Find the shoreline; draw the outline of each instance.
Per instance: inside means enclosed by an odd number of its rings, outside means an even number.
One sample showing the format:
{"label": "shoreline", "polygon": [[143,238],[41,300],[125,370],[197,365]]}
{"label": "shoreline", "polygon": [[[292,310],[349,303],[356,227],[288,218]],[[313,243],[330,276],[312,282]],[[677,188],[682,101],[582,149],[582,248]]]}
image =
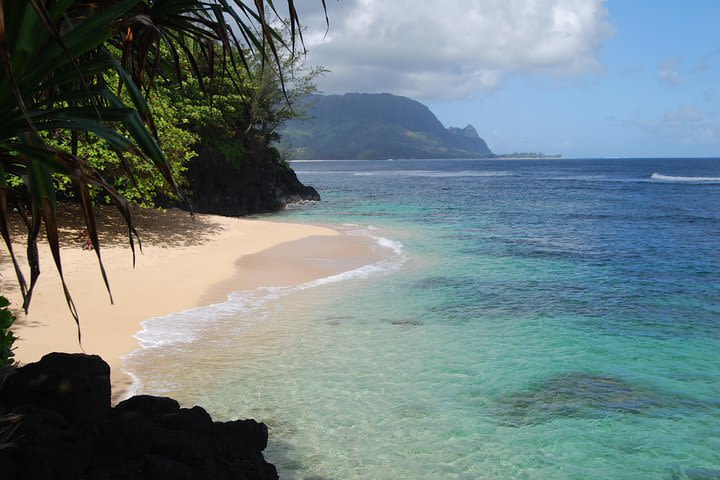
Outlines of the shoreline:
{"label": "shoreline", "polygon": [[[200,215],[190,222],[187,211],[150,212],[148,225],[139,229],[143,244],[143,254],[138,253],[134,270],[130,249],[119,242],[103,242],[101,251],[115,303],[111,305],[99,272],[95,252],[84,251],[77,245],[62,245],[62,256],[65,278],[80,316],[82,349],[78,343],[76,326],[67,308],[58,276],[46,244],[39,244],[42,273],[36,287],[28,315],[19,311],[20,297],[10,261],[0,265],[0,286],[18,317],[13,330],[18,339],[15,359],[22,364],[36,361],[51,351],[82,352],[101,355],[111,366],[112,395],[115,402],[133,389],[135,378],[123,370],[123,359],[143,347],[135,336],[142,332],[146,321],[226,301],[232,292],[257,288],[292,286],[342,273],[377,261],[382,257],[373,238],[344,234],[329,227],[251,219]],[[24,252],[24,246],[16,244],[17,253]]]}

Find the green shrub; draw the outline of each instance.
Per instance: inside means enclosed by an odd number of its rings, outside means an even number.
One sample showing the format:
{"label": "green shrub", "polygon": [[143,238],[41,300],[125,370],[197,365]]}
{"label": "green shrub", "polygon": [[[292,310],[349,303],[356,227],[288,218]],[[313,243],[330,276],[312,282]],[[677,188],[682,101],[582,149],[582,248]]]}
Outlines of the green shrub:
{"label": "green shrub", "polygon": [[0,367],[11,365],[14,363],[13,356],[14,358],[13,345],[16,339],[10,329],[16,318],[8,308],[10,303],[5,296],[0,296]]}
{"label": "green shrub", "polygon": [[238,169],[242,168],[245,160],[245,150],[242,142],[238,139],[234,139],[218,139],[213,142],[213,147],[222,154],[227,162],[232,166]]}

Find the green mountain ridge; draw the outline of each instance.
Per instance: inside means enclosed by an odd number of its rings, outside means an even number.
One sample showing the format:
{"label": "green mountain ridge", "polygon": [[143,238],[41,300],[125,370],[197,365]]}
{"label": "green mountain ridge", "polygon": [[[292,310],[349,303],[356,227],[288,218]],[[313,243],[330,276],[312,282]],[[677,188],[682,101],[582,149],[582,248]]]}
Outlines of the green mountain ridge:
{"label": "green mountain ridge", "polygon": [[289,121],[280,134],[290,145],[293,158],[300,159],[375,159],[398,158],[480,158],[493,157],[493,153],[471,124],[463,128],[445,128],[428,107],[410,98],[388,94],[347,93],[343,95],[311,95],[307,104],[309,119]]}

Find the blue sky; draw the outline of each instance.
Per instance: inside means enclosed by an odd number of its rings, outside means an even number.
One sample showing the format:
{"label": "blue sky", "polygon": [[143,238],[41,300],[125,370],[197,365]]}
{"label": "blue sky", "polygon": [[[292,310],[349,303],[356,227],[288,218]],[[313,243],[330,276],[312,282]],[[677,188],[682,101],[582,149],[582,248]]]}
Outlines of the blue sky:
{"label": "blue sky", "polygon": [[[391,3],[377,0],[342,0],[328,3],[331,27],[329,36],[312,30],[308,34],[308,61],[332,70],[319,84],[324,93],[343,93],[347,91],[387,92],[410,96],[427,104],[446,126],[473,124],[495,153],[535,151],[561,154],[566,157],[637,157],[720,156],[720,0],[690,0],[683,2],[664,0],[481,0],[412,2],[397,0]],[[306,19],[317,21],[311,13]]]}

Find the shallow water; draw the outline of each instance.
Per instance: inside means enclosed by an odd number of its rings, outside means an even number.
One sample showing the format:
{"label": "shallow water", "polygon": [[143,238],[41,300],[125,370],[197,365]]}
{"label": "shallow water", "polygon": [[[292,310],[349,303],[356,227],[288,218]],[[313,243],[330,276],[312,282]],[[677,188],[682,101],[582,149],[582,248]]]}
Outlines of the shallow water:
{"label": "shallow water", "polygon": [[294,167],[302,180],[319,188],[322,203],[298,206],[272,219],[326,223],[393,241],[393,260],[358,273],[301,287],[236,293],[229,303],[150,323],[145,334],[148,348],[131,357],[129,365],[143,382],[143,392],[173,395],[187,405],[202,404],[217,418],[255,417],[270,426],[269,460],[278,465],[282,479],[440,478],[720,479],[720,224],[720,160],[645,159],[627,160],[299,162]]}

